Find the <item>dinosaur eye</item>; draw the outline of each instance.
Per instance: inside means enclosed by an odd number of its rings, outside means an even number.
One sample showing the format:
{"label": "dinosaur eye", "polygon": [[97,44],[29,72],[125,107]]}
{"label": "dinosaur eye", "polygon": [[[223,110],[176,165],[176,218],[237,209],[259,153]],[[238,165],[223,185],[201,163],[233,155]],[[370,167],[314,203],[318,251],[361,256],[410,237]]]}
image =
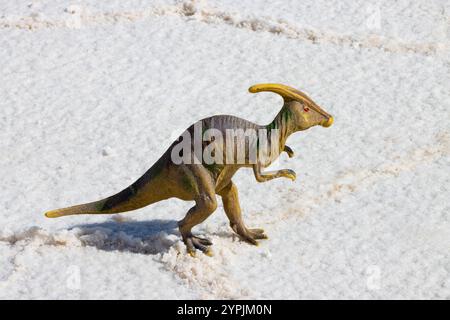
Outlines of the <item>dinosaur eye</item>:
{"label": "dinosaur eye", "polygon": [[308,112],[311,110],[307,107],[305,107],[303,108],[304,112]]}

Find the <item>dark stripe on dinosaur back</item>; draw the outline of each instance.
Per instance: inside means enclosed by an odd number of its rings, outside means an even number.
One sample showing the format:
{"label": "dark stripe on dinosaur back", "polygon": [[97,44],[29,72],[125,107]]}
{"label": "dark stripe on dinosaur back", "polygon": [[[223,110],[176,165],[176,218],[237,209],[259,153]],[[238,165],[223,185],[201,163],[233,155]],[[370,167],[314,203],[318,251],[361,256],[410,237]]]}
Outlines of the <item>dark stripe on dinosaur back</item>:
{"label": "dark stripe on dinosaur back", "polygon": [[166,162],[164,161],[158,160],[150,169],[152,177],[154,177],[158,176],[165,167],[166,166]]}
{"label": "dark stripe on dinosaur back", "polygon": [[161,174],[161,173],[165,167],[165,161],[162,161],[163,158],[160,158],[146,173],[135,182],[127,188],[115,195],[106,199],[105,203],[102,205],[101,210],[109,210],[126,202],[130,200],[134,196],[152,180]]}
{"label": "dark stripe on dinosaur back", "polygon": [[107,198],[103,205],[102,206],[101,210],[109,210],[129,200],[136,192],[136,191],[133,186],[130,186],[117,194],[111,197]]}
{"label": "dark stripe on dinosaur back", "polygon": [[161,173],[167,165],[166,161],[164,161],[165,157],[161,157],[149,170],[148,168],[147,172],[132,185],[137,193],[137,192],[151,181],[161,174]]}

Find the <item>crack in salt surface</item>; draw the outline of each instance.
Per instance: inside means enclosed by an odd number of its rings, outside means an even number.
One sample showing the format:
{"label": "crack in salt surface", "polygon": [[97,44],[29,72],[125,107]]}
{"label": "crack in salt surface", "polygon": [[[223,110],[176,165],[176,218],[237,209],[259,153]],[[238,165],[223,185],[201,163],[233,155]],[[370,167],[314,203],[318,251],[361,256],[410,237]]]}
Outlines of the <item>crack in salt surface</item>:
{"label": "crack in salt surface", "polygon": [[[397,177],[402,173],[416,170],[421,165],[429,164],[441,158],[450,156],[450,135],[445,132],[441,132],[434,143],[418,148],[412,150],[403,157],[399,157],[383,165],[353,171],[349,171],[332,179],[331,183],[323,181],[318,184],[323,186],[323,191],[309,194],[304,193],[302,197],[296,197],[294,201],[289,201],[290,205],[277,215],[275,220],[271,221],[267,221],[267,224],[276,224],[279,220],[283,220],[292,218],[296,219],[301,216],[330,201],[340,202],[343,198],[351,195],[359,190],[368,188],[383,180]],[[289,191],[296,192],[296,190],[290,189]]]}
{"label": "crack in salt surface", "polygon": [[125,11],[98,13],[92,14],[80,7],[73,11],[66,11],[67,18],[62,20],[51,20],[37,14],[8,20],[7,18],[0,19],[0,29],[13,28],[31,30],[46,28],[80,28],[84,25],[97,25],[133,22],[159,16],[177,16],[189,21],[195,21],[210,24],[225,24],[236,28],[249,30],[255,32],[265,32],[315,44],[332,44],[344,47],[358,48],[373,48],[394,53],[414,53],[424,55],[445,54],[449,48],[448,43],[421,43],[403,42],[396,39],[373,34],[365,36],[356,36],[295,26],[288,21],[266,17],[243,17],[239,14],[208,7],[205,1],[200,2],[192,0],[182,2],[176,5],[156,7],[151,7],[137,11]]}

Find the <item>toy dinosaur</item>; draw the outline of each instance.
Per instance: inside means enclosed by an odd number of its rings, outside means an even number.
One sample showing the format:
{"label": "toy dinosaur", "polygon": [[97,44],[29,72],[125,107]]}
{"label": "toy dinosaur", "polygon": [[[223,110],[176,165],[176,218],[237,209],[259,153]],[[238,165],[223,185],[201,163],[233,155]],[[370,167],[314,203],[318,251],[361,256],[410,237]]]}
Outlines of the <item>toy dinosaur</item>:
{"label": "toy dinosaur", "polygon": [[[282,96],[284,104],[281,110],[270,124],[262,126],[231,115],[218,115],[200,120],[201,130],[214,129],[223,134],[228,130],[260,130],[269,138],[271,146],[276,148],[276,152],[264,155],[258,154],[255,161],[251,162],[247,152],[243,163],[236,163],[236,156],[221,163],[208,163],[199,160],[198,151],[191,155],[183,162],[174,161],[174,151],[187,134],[195,134],[195,125],[190,126],[181,137],[177,139],[147,172],[129,187],[114,195],[102,200],[47,212],[45,216],[51,218],[79,214],[106,214],[119,213],[138,209],[162,200],[174,197],[187,201],[195,201],[195,204],[177,224],[188,253],[195,257],[196,248],[208,255],[212,254],[210,248],[212,244],[209,240],[195,236],[191,231],[193,227],[201,223],[217,209],[216,194],[221,196],[224,209],[233,230],[242,240],[254,245],[258,244],[257,239],[268,239],[262,229],[250,229],[244,224],[239,203],[237,187],[232,181],[233,176],[240,167],[252,167],[257,182],[264,182],[276,178],[283,177],[295,180],[296,176],[294,171],[287,169],[270,172],[262,172],[262,168],[269,166],[283,150],[292,158],[293,152],[285,143],[289,135],[297,131],[305,130],[317,124],[327,128],[333,124],[333,117],[322,109],[305,94],[291,87],[279,84],[259,84],[248,88],[251,93],[266,91],[274,92]],[[246,143],[255,145],[259,148],[260,138],[256,138],[256,142]],[[209,146],[201,141],[201,152]],[[278,130],[278,136],[271,133],[273,129]],[[218,153],[226,149],[226,141]],[[179,156],[183,153],[177,151]],[[277,141],[273,142],[275,136]]]}

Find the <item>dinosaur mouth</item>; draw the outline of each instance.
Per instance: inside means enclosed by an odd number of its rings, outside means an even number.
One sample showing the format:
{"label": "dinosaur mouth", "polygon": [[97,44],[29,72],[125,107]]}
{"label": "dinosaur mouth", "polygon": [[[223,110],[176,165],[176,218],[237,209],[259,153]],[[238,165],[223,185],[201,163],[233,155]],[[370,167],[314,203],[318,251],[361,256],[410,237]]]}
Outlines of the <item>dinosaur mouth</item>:
{"label": "dinosaur mouth", "polygon": [[329,127],[333,124],[334,120],[334,119],[331,115],[328,119],[323,122],[322,122],[321,126],[325,127]]}

